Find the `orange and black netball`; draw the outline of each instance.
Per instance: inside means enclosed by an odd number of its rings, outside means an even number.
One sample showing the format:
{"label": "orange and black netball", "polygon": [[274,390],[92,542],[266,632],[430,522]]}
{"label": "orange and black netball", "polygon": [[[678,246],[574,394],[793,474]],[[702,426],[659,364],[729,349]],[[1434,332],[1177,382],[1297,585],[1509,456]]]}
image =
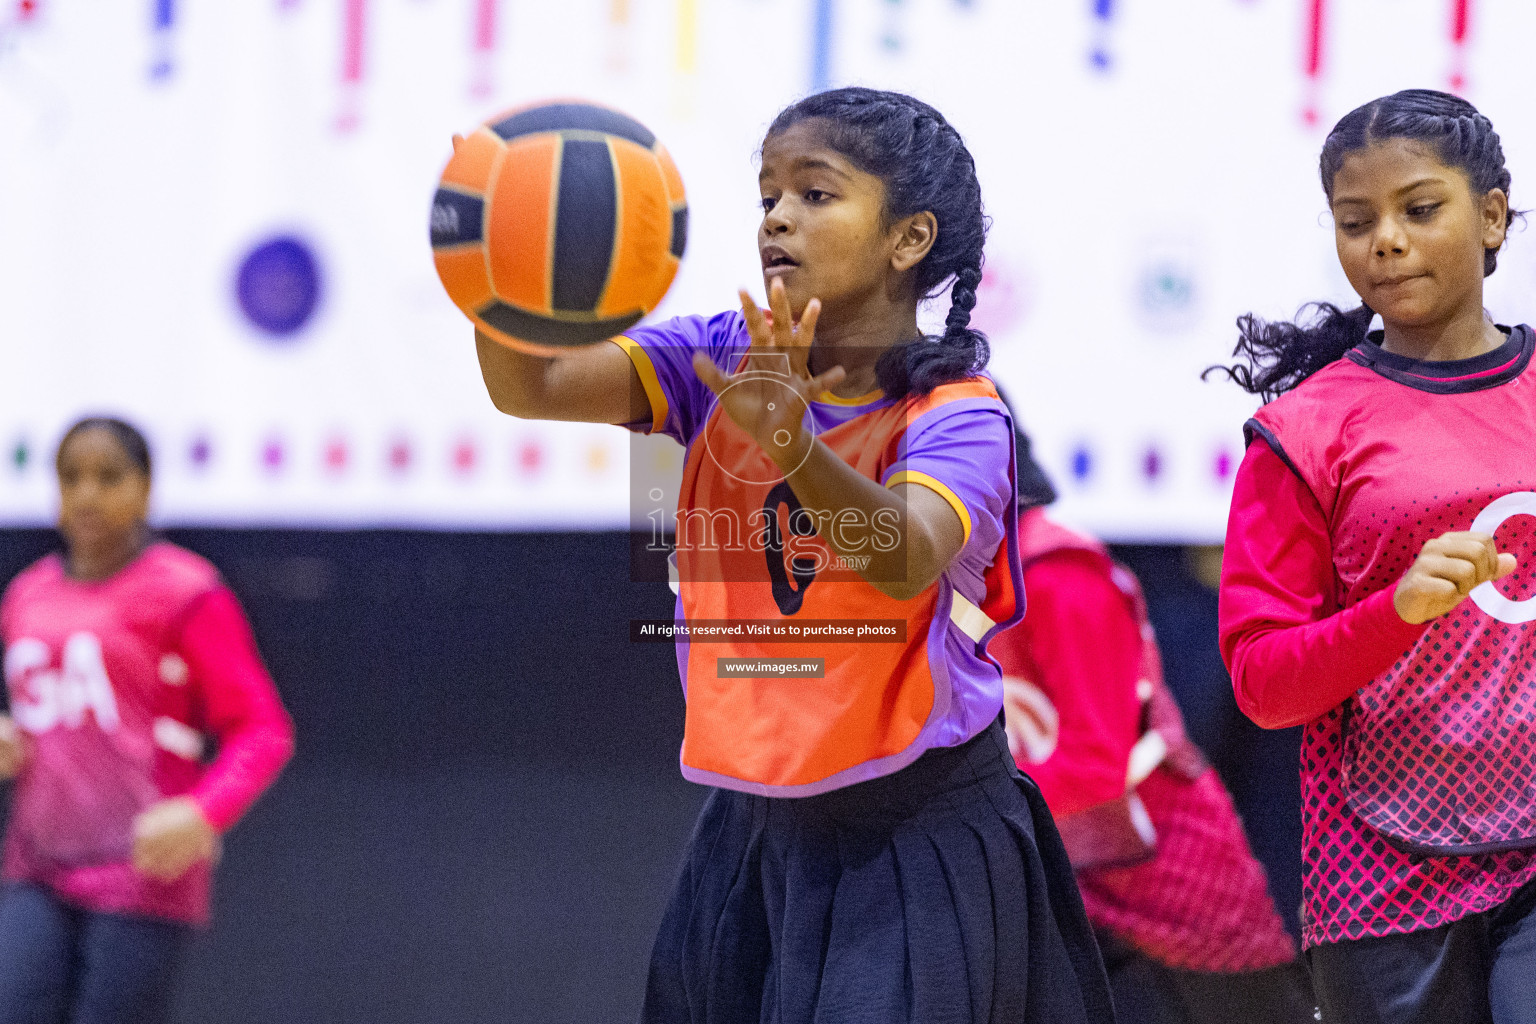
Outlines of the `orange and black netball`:
{"label": "orange and black netball", "polygon": [[492,119],[456,143],[433,200],[430,234],[437,271],[452,301],[486,333],[512,348],[548,356],[610,338],[633,326],[662,300],[676,273],[686,244],[687,207],[682,180],[671,158],[650,130],[619,111],[581,102],[560,102],[511,111]]}

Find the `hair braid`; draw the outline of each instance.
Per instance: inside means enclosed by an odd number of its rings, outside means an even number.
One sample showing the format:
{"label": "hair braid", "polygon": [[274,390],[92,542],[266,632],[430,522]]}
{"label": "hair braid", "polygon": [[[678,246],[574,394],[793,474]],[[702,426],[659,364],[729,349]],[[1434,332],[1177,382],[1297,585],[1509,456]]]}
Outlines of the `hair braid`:
{"label": "hair braid", "polygon": [[891,398],[925,394],[938,386],[974,376],[988,363],[989,351],[985,336],[968,325],[979,285],[988,221],[984,213],[973,159],[956,129],[934,108],[905,94],[848,87],[812,95],[781,112],[767,131],[769,138],[803,121],[815,121],[824,141],[860,169],[881,178],[886,190],[886,216],[891,223],[925,210],[932,213],[939,227],[933,247],[911,272],[918,299],[933,298],[952,278],[951,305],[943,335],[892,346],[877,361],[876,372],[883,391]]}
{"label": "hair braid", "polygon": [[978,265],[961,268],[957,273],[951,294],[951,307],[946,319],[946,337],[967,333],[971,314],[977,302],[976,290],[982,279],[982,269]]}

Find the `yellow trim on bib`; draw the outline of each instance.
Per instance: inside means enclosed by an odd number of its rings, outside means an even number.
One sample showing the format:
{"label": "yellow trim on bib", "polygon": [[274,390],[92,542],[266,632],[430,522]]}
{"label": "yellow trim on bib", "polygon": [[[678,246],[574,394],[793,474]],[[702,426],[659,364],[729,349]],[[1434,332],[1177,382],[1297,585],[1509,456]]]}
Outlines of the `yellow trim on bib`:
{"label": "yellow trim on bib", "polygon": [[823,391],[816,401],[822,403],[848,407],[863,405],[883,398],[883,390],[877,389],[863,395],[852,398],[845,398],[837,396],[828,391]]}
{"label": "yellow trim on bib", "polygon": [[630,359],[638,374],[652,410],[652,433],[659,432],[666,421],[669,411],[669,406],[654,366],[649,356],[639,344],[626,336],[621,335],[609,339],[621,348]]}
{"label": "yellow trim on bib", "polygon": [[886,484],[886,488],[892,488],[900,484],[916,484],[924,486],[938,494],[948,502],[960,518],[963,527],[964,543],[968,542],[972,531],[972,521],[967,507],[949,487],[929,475],[913,470],[900,470],[892,475]]}

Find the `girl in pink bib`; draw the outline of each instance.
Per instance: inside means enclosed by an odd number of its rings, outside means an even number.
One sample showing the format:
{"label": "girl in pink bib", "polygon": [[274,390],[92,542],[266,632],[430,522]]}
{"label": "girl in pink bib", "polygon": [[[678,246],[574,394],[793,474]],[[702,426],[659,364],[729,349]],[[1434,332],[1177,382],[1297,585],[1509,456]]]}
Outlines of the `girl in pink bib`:
{"label": "girl in pink bib", "polygon": [[1536,1022],[1536,577],[1531,576],[1536,480],[1530,437],[1536,426],[1536,339],[1528,326],[1498,327],[1483,310],[1483,288],[1511,222],[1510,174],[1491,122],[1461,98],[1427,90],[1409,90],[1371,102],[1346,115],[1330,133],[1320,160],[1341,266],[1363,303],[1349,312],[1326,305],[1313,325],[1240,320],[1247,363],[1230,370],[1239,383],[1270,400],[1247,425],[1248,449],[1234,488],[1221,587],[1220,638],[1241,708],[1263,727],[1305,726],[1300,768],[1303,803],[1303,930],[1324,1020],[1476,1024]]}
{"label": "girl in pink bib", "polygon": [[[148,447],[138,431],[118,419],[84,419],[67,432],[59,448],[60,521],[66,552],[45,557],[13,580],[0,603],[0,631],[11,714],[0,718],[0,776],[14,778],[0,908],[0,1021],[153,1022],[167,1018],[175,970],[193,927],[207,922],[212,868],[223,834],[273,780],[292,752],[292,729],[234,597],[208,562],[186,550],[153,539],[145,523],[151,470]],[[217,741],[217,757],[204,759],[210,738]]]}

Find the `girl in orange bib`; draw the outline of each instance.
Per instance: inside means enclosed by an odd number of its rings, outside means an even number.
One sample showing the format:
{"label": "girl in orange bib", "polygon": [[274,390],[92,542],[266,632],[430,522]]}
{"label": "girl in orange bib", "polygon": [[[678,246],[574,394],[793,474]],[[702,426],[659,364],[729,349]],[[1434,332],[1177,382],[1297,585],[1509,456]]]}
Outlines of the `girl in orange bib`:
{"label": "girl in orange bib", "polygon": [[[497,408],[517,416],[612,423],[672,436],[687,448],[677,527],[679,667],[688,701],[681,765],[687,778],[716,787],[701,816],[654,950],[643,1020],[661,1022],[1111,1021],[1105,978],[1060,841],[1037,789],[1014,768],[1001,727],[1002,675],[986,644],[1022,614],[1011,419],[985,374],[986,340],[967,325],[981,271],[985,224],[973,162],[960,137],[936,110],[901,94],[849,88],[811,96],[780,113],[762,145],[760,252],[771,310],[742,295],[740,312],[673,320],[558,359],[532,357],[477,337],[484,379]],[[916,306],[952,282],[952,305],[942,337],[923,337]]]}

